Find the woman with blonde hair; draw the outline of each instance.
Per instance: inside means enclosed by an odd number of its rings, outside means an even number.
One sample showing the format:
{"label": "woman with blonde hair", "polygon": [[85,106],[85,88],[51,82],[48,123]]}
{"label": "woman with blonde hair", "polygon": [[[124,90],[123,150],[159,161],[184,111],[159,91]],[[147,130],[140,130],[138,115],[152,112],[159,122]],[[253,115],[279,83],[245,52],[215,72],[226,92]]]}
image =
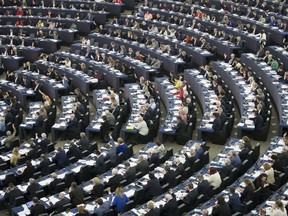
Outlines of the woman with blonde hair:
{"label": "woman with blonde hair", "polygon": [[12,155],[10,161],[10,166],[15,167],[18,163],[18,161],[21,156],[19,152],[19,149],[16,147],[14,147],[12,151]]}
{"label": "woman with blonde hair", "polygon": [[267,174],[268,178],[267,176],[267,182],[270,184],[274,184],[275,182],[274,174],[274,170],[269,163],[264,163],[264,164],[263,166],[265,171],[263,171]]}
{"label": "woman with blonde hair", "polygon": [[115,192],[116,194],[114,198],[113,199],[112,205],[114,208],[115,213],[119,214],[124,212],[125,210],[126,204],[129,200],[130,201],[128,197],[123,193],[123,189],[122,187],[118,187]]}
{"label": "woman with blonde hair", "polygon": [[274,205],[273,206],[271,211],[270,216],[287,216],[287,212],[283,203],[281,200],[276,200]]}

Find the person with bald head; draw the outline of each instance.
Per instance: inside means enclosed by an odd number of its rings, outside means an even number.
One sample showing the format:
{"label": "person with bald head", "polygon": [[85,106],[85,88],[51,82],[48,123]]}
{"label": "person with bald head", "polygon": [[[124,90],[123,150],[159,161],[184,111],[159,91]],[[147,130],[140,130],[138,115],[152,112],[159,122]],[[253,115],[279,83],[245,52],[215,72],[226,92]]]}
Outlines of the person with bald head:
{"label": "person with bald head", "polygon": [[167,216],[178,216],[180,215],[178,209],[178,205],[175,197],[170,194],[165,194],[164,197],[166,201],[166,204],[164,206],[160,205],[160,215]]}

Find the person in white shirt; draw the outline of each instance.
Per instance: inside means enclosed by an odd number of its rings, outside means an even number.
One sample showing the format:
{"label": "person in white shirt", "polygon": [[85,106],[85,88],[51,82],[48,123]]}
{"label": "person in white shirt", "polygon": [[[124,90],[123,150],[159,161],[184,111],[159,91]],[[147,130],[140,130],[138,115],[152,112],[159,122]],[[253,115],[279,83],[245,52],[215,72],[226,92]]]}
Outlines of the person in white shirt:
{"label": "person in white shirt", "polygon": [[274,170],[269,163],[264,163],[263,167],[264,167],[265,172],[267,175],[267,182],[270,184],[274,184],[275,182],[274,174]]}
{"label": "person in white shirt", "polygon": [[146,123],[141,116],[138,119],[139,123],[135,126],[135,129],[139,130],[138,131],[138,139],[140,142],[141,143],[142,138],[148,135],[149,131],[149,129]]}
{"label": "person in white shirt", "polygon": [[282,201],[281,200],[277,200],[273,206],[271,211],[270,216],[287,216],[287,212]]}
{"label": "person in white shirt", "polygon": [[216,188],[220,186],[222,182],[220,175],[217,170],[213,167],[210,167],[209,170],[209,175],[207,179],[207,180],[211,186]]}

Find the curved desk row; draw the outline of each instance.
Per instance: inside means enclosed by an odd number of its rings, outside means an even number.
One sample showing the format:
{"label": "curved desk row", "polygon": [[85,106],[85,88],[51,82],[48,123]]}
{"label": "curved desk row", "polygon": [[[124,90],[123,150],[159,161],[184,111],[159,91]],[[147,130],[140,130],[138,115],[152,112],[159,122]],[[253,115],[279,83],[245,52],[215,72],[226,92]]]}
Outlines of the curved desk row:
{"label": "curved desk row", "polygon": [[279,81],[280,76],[276,74],[278,73],[272,69],[271,66],[267,65],[266,62],[260,62],[256,56],[252,54],[242,54],[241,57],[241,62],[246,64],[246,66],[251,68],[262,81],[265,86],[271,95],[274,101],[279,118],[279,129],[278,134],[281,136],[283,133],[284,127],[286,131],[288,127],[288,93],[287,88],[288,90],[288,84],[282,83],[284,82]]}

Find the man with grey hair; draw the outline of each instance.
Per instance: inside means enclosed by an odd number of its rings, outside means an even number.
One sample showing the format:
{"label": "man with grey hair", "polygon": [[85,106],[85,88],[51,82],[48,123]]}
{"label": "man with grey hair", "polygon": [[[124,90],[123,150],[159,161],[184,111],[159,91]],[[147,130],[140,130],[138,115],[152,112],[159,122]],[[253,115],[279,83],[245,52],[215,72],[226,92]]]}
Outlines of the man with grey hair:
{"label": "man with grey hair", "polygon": [[26,194],[28,199],[32,199],[35,195],[36,197],[36,192],[40,190],[41,190],[41,185],[40,187],[39,183],[36,182],[34,178],[30,178],[29,181],[29,186],[28,186],[26,191],[28,192]]}
{"label": "man with grey hair", "polygon": [[164,197],[166,201],[166,204],[164,206],[160,205],[160,215],[174,216],[178,216],[179,215],[178,206],[177,202],[175,197],[170,194],[165,194]]}
{"label": "man with grey hair", "polygon": [[233,168],[233,166],[231,164],[231,160],[229,158],[225,158],[224,161],[225,165],[220,169],[220,173],[221,179],[225,178],[225,177],[229,176]]}
{"label": "man with grey hair", "polygon": [[119,174],[117,169],[115,168],[113,168],[112,171],[112,176],[109,180],[108,183],[105,184],[105,188],[109,187],[111,188],[111,192],[113,192],[117,189],[116,188],[120,186],[120,182],[125,179],[123,177],[121,174]]}
{"label": "man with grey hair", "polygon": [[58,200],[54,205],[52,204],[54,203],[50,202],[51,208],[52,209],[54,214],[60,213],[64,211],[65,211],[64,206],[69,203],[70,203],[70,198],[69,200],[66,196],[65,198],[65,194],[64,192],[60,192],[58,198],[59,198],[59,202]]}
{"label": "man with grey hair", "polygon": [[82,147],[82,150],[89,150],[90,146],[89,145],[89,140],[85,133],[83,132],[81,132],[80,135],[80,139],[78,143],[78,147],[79,145],[81,149]]}
{"label": "man with grey hair", "polygon": [[56,172],[53,172],[51,175],[51,177],[52,181],[50,183],[48,187],[49,189],[50,194],[54,194],[57,193],[57,188],[56,186],[61,183],[62,183],[62,180],[56,177],[58,177],[58,176]]}
{"label": "man with grey hair", "polygon": [[48,146],[51,142],[51,140],[47,138],[47,137],[46,133],[42,133],[41,136],[41,141],[39,143],[40,148],[42,151],[42,153],[47,153],[48,149],[47,148]]}

